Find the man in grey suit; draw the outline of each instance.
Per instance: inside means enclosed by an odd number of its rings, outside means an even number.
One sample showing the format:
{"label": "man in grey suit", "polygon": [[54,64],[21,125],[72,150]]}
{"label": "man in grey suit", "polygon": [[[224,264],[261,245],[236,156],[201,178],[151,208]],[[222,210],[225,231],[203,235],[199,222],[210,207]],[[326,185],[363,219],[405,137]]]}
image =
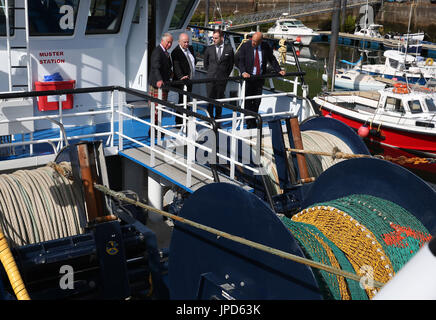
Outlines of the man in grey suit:
{"label": "man in grey suit", "polygon": [[[220,80],[207,83],[206,85],[208,97],[216,99],[224,98],[224,94],[227,83],[227,79],[233,69],[234,61],[234,52],[230,44],[224,44],[224,36],[222,30],[216,29],[213,33],[213,44],[206,49],[204,55],[204,67],[207,71],[207,78],[214,78]],[[217,119],[221,117],[222,112],[222,108],[218,106],[215,106],[215,117],[213,113],[214,109],[214,104],[209,104],[207,108],[209,115]]]}

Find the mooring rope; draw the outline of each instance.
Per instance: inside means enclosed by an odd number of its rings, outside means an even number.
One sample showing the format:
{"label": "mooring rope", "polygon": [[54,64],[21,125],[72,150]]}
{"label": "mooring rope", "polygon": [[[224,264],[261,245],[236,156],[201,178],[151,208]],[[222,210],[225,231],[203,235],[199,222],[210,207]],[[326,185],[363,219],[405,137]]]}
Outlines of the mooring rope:
{"label": "mooring rope", "polygon": [[83,233],[79,220],[79,206],[83,206],[83,200],[73,186],[72,182],[49,165],[31,170],[19,170],[9,174],[0,174],[0,225],[11,246],[19,246],[71,236]]}

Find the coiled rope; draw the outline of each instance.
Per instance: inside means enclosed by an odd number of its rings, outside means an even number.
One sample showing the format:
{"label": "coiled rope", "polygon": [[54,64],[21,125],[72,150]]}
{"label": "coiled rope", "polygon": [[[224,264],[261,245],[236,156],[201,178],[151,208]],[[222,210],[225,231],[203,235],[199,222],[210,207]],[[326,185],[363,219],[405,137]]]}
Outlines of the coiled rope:
{"label": "coiled rope", "polygon": [[[0,226],[11,246],[19,246],[81,234],[84,230],[80,227],[79,218],[79,205],[83,210],[83,199],[74,187],[72,182],[49,165],[31,170],[19,170],[9,174],[0,174]],[[64,163],[65,171],[69,171],[68,164]]]}
{"label": "coiled rope", "polygon": [[[336,149],[344,153],[352,154],[353,153],[349,146],[341,139],[329,133],[310,130],[300,132],[305,149],[313,151],[313,154],[305,153],[309,176],[316,178],[323,172],[335,164],[345,159],[322,156],[322,152],[333,150]],[[262,140],[263,153],[261,159],[262,164],[267,173],[267,181],[271,188],[270,188],[275,194],[279,194],[283,191],[280,188],[279,179],[273,154],[273,150],[271,137],[267,136]],[[291,169],[291,183],[297,183],[297,175],[292,160],[290,151],[288,154],[287,160]],[[290,149],[288,138],[284,137],[285,149]]]}

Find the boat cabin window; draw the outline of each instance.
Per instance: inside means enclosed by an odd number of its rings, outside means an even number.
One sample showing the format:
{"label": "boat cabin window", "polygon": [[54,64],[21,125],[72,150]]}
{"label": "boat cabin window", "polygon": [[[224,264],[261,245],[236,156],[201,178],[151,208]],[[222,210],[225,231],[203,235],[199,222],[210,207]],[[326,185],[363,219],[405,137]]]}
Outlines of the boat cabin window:
{"label": "boat cabin window", "polygon": [[[6,24],[5,5],[4,0],[0,2],[1,3],[0,10],[0,36],[6,36]],[[14,30],[12,27],[14,24],[14,11],[15,10],[11,9],[14,5],[14,1],[12,0],[10,1],[9,2],[9,24],[10,36],[14,36]]]}
{"label": "boat cabin window", "polygon": [[428,111],[432,112],[436,112],[436,105],[434,100],[430,98],[426,98],[428,99],[425,99],[426,105],[427,105]]}
{"label": "boat cabin window", "polygon": [[79,4],[79,0],[39,0],[37,1],[28,1],[29,34],[31,36],[71,36],[74,32],[76,20]]}
{"label": "boat cabin window", "polygon": [[401,99],[399,99],[391,97],[387,97],[385,105],[385,110],[387,111],[391,111],[395,112],[404,113],[405,111]]}
{"label": "boat cabin window", "polygon": [[419,100],[411,100],[413,101],[408,101],[409,106],[411,113],[421,113],[422,111],[421,105]]}
{"label": "boat cabin window", "polygon": [[181,29],[183,26],[195,2],[195,0],[178,0],[175,8],[173,16],[170,23],[169,30],[174,30]]}
{"label": "boat cabin window", "polygon": [[398,61],[397,61],[393,59],[389,59],[388,58],[389,64],[392,68],[397,69],[399,64]]}
{"label": "boat cabin window", "polygon": [[281,23],[281,26],[295,28],[300,27],[304,27],[304,24],[300,21],[296,20],[298,21],[285,21]]}
{"label": "boat cabin window", "polygon": [[126,3],[126,0],[91,0],[90,9],[88,15],[88,19],[86,29],[86,34],[113,34],[119,32],[124,11]]}

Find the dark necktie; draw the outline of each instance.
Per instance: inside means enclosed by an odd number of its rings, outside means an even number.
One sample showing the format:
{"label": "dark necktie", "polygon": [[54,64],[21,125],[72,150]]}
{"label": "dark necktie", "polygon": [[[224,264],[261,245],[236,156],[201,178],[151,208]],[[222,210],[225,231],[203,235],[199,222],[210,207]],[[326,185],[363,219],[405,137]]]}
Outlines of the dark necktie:
{"label": "dark necktie", "polygon": [[256,75],[259,75],[260,73],[260,62],[258,48],[256,48],[255,58],[254,65],[256,68]]}
{"label": "dark necktie", "polygon": [[222,47],[220,46],[218,46],[218,49],[217,60],[220,60],[222,52]]}

